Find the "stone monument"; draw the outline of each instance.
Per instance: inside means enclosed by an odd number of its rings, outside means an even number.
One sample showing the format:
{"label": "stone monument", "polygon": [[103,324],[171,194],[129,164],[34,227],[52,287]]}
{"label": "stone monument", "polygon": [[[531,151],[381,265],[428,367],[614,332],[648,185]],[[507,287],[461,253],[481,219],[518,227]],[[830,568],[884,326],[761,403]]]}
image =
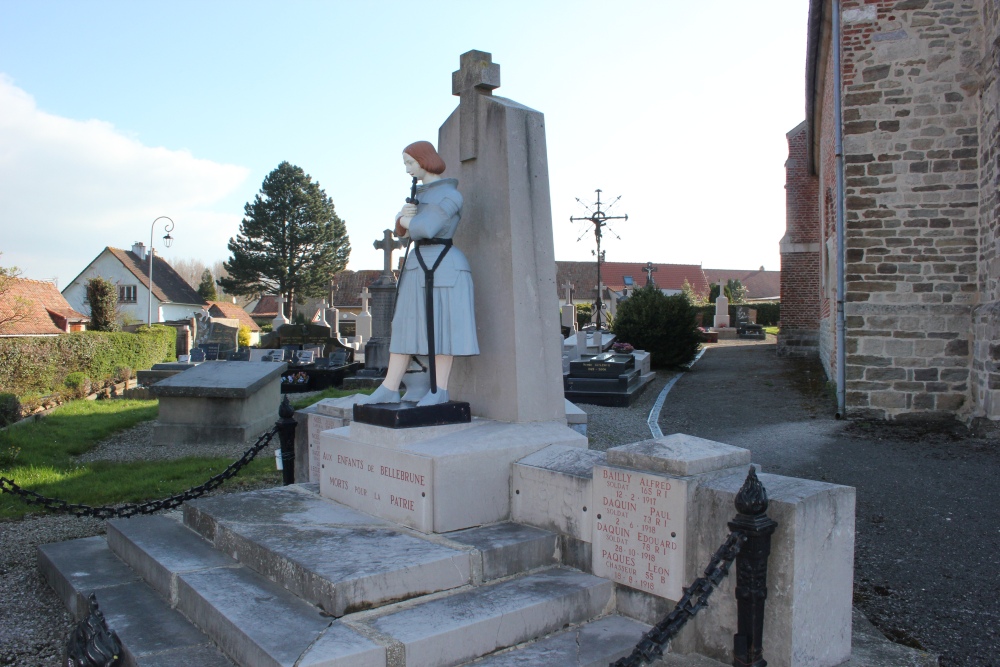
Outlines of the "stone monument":
{"label": "stone monument", "polygon": [[714,327],[717,329],[730,327],[730,322],[728,308],[728,299],[725,295],[720,293],[720,295],[716,300],[716,313],[714,319]]}
{"label": "stone monument", "polygon": [[362,289],[360,294],[361,302],[361,309],[356,319],[356,335],[355,340],[362,348],[368,340],[372,337],[372,316],[369,310],[369,301],[371,294],[367,286]]}
{"label": "stone monument", "polygon": [[392,230],[386,229],[383,233],[383,238],[373,242],[374,249],[383,250],[383,272],[370,287],[371,301],[371,337],[365,344],[365,370],[369,372],[376,371],[384,374],[389,362],[389,344],[397,281],[392,271],[392,254],[394,250],[405,247],[405,242],[399,239],[393,239]]}

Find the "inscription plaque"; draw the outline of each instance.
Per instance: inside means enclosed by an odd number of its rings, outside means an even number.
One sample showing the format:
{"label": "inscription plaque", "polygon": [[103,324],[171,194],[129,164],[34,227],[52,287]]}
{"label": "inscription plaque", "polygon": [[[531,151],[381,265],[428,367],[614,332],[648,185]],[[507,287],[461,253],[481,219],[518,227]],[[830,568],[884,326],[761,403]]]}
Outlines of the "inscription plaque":
{"label": "inscription plaque", "polygon": [[320,489],[321,495],[354,508],[428,533],[433,531],[432,473],[433,464],[431,459],[381,447],[371,447],[337,438],[321,447],[321,468]]}
{"label": "inscription plaque", "polygon": [[593,573],[627,586],[676,601],[683,595],[682,587],[687,584],[685,569],[687,482],[674,478],[621,468],[595,466],[593,476]]}

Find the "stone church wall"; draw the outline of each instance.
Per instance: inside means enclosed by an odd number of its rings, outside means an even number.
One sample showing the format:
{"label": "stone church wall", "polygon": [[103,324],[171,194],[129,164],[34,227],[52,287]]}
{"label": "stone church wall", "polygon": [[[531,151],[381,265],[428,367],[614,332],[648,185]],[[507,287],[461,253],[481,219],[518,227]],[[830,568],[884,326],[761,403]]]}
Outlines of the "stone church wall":
{"label": "stone church wall", "polygon": [[846,237],[847,402],[850,415],[890,418],[905,414],[931,413],[954,414],[968,411],[972,313],[978,299],[979,253],[979,124],[978,81],[972,70],[982,57],[981,0],[879,0],[875,2],[843,2]]}

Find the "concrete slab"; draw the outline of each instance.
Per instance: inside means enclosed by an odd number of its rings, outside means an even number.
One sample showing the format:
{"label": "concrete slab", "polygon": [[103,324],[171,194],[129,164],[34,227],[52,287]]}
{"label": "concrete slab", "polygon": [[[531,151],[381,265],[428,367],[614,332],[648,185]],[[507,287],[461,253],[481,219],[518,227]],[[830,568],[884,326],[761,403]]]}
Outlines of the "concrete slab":
{"label": "concrete slab", "polygon": [[248,398],[276,379],[280,382],[281,373],[286,369],[287,364],[268,362],[215,362],[198,364],[182,373],[160,381],[152,391],[158,398],[169,397],[212,398]]}
{"label": "concrete slab", "polygon": [[616,615],[607,617],[568,629],[527,645],[515,648],[509,651],[484,658],[468,664],[477,667],[601,667],[607,667],[610,663],[628,655],[650,626]]}
{"label": "concrete slab", "polygon": [[320,607],[334,617],[440,591],[456,588],[471,583],[471,557],[469,552],[457,550],[387,529],[363,528],[340,528],[285,524],[248,524],[224,523],[216,535],[216,547],[302,598]]}
{"label": "concrete slab", "polygon": [[554,563],[558,536],[554,533],[519,524],[506,522],[489,526],[470,529],[446,534],[447,538],[458,543],[474,547],[482,561],[482,578],[486,581],[514,575]]}
{"label": "concrete slab", "polygon": [[234,663],[225,656],[213,645],[176,649],[150,655],[135,656],[135,667],[177,667],[181,665],[204,667],[237,667]]}
{"label": "concrete slab", "polygon": [[296,665],[296,667],[386,667],[386,649],[361,635],[351,628],[338,621],[333,623],[307,651]]}
{"label": "concrete slab", "polygon": [[277,585],[245,568],[223,568],[184,574],[178,577],[178,608],[210,637],[229,656],[242,667],[292,667],[303,653],[323,634],[333,621],[317,608],[297,598]]}
{"label": "concrete slab", "polygon": [[549,634],[569,624],[579,623],[604,614],[612,602],[612,584],[605,580],[575,571],[556,568],[550,570],[462,592],[389,613],[371,622],[373,628],[401,642],[404,646],[406,667],[441,667],[461,664],[494,651]]}
{"label": "concrete slab", "polygon": [[643,441],[609,449],[607,453],[609,465],[681,476],[690,476],[738,466],[748,466],[750,462],[750,451],[745,449],[710,440],[684,434],[676,433],[659,438]]}
{"label": "concrete slab", "polygon": [[172,604],[176,604],[175,593],[175,578],[180,573],[202,570],[217,567],[232,567],[237,565],[236,561],[213,548],[211,544],[175,519],[157,515],[114,520],[107,522],[107,543],[112,552],[133,569],[148,584]]}
{"label": "concrete slab", "polygon": [[89,608],[86,598],[91,592],[98,592],[100,605],[100,592],[106,588],[138,581],[139,577],[111,552],[103,536],[96,536],[55,543],[40,545],[37,552],[39,571],[77,621],[85,616]]}

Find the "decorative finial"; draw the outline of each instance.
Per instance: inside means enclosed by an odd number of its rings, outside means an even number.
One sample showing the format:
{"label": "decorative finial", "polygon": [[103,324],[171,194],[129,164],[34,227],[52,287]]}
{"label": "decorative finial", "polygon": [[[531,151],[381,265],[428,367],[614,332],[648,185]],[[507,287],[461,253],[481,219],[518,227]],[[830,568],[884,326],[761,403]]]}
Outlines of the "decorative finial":
{"label": "decorative finial", "polygon": [[294,417],[294,410],[290,404],[288,395],[286,394],[283,399],[279,407],[279,417],[283,419],[288,419]]}
{"label": "decorative finial", "polygon": [[751,465],[746,480],[737,494],[734,503],[737,510],[740,514],[751,516],[763,515],[767,510],[769,502],[765,488],[757,477],[755,468]]}

